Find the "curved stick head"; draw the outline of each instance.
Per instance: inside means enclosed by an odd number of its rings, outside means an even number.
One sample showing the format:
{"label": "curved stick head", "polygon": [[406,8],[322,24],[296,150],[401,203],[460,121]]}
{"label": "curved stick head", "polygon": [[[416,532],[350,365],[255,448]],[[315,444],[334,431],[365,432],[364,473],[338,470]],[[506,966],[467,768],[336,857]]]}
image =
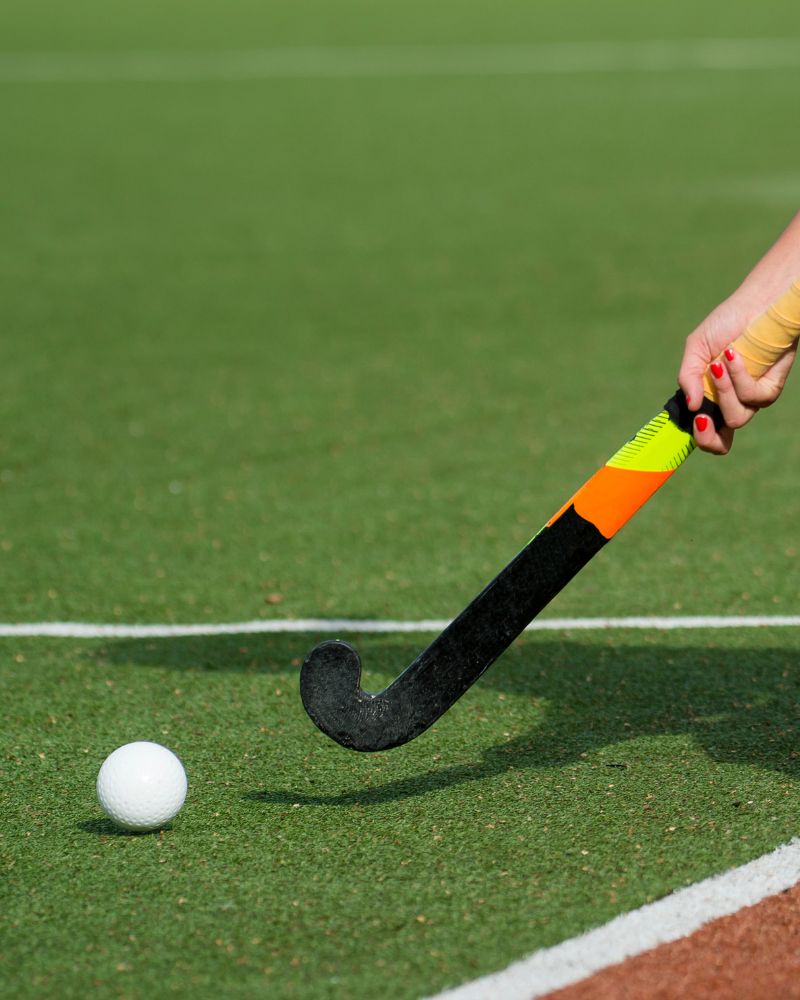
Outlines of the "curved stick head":
{"label": "curved stick head", "polygon": [[355,747],[353,741],[353,730],[360,703],[373,697],[360,690],[361,662],[358,652],[347,643],[339,640],[327,640],[316,646],[308,655],[301,668],[300,683],[301,698],[308,715],[321,731],[345,747]]}
{"label": "curved stick head", "polygon": [[403,698],[402,674],[389,688],[375,694],[365,692],[360,688],[361,660],[355,649],[343,641],[329,640],[318,645],[311,651],[303,665],[300,678],[301,697],[307,713],[321,731],[345,748],[365,752],[385,750],[406,742],[427,727],[428,723],[417,726],[404,709],[413,693],[413,689]]}

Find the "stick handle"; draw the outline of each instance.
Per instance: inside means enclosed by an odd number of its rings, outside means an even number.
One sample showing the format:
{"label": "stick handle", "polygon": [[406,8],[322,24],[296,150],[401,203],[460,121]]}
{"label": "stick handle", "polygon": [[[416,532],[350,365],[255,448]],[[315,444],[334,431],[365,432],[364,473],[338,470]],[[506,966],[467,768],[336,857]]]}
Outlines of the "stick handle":
{"label": "stick handle", "polygon": [[[754,378],[759,378],[785,353],[792,347],[800,335],[800,279],[798,279],[782,296],[759,317],[751,323],[732,345],[743,359],[748,370]],[[717,401],[716,387],[707,372],[704,377],[704,394],[709,400]]]}

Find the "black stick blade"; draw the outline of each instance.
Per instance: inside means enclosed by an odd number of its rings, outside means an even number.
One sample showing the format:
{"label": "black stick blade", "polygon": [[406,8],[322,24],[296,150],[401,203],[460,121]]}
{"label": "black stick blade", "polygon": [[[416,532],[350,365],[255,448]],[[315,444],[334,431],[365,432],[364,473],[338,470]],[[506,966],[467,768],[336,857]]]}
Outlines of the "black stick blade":
{"label": "black stick blade", "polygon": [[300,680],[301,697],[307,712],[319,729],[341,744],[358,749],[370,749],[366,742],[374,742],[376,730],[380,731],[380,697],[365,692],[360,688],[361,662],[358,652],[348,643],[338,640],[327,640],[316,646],[303,663]]}
{"label": "black stick blade", "polygon": [[337,640],[325,641],[313,649],[303,664],[300,681],[301,697],[308,714],[321,731],[345,747],[361,751],[384,750],[401,745],[421,734],[447,711],[607,541],[598,529],[570,507],[540,533],[506,566],[452,623],[384,690],[373,695],[360,688],[361,663],[357,652],[348,644]]}

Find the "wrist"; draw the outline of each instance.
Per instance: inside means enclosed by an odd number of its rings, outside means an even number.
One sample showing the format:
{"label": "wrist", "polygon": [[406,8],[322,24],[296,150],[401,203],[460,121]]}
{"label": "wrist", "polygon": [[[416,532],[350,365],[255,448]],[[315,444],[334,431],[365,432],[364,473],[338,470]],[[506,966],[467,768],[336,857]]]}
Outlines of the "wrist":
{"label": "wrist", "polygon": [[788,287],[788,283],[777,288],[772,287],[773,283],[762,282],[757,280],[751,275],[723,302],[723,308],[735,315],[743,328],[761,315]]}

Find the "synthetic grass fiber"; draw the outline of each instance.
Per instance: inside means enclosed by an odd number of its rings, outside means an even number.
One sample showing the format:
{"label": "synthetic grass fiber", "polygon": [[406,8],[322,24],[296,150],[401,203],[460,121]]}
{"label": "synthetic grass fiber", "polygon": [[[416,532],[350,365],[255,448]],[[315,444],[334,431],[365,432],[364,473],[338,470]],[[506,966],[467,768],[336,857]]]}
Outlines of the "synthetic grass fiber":
{"label": "synthetic grass fiber", "polygon": [[[781,38],[795,6],[784,2],[708,4],[560,3],[324,3],[143,3],[132,6],[9,2],[0,11],[0,233],[0,621],[224,622],[266,617],[443,618],[456,614],[565,499],[671,396],[683,338],[753,265],[800,203],[795,68],[313,78],[46,80],[47,58],[187,54],[365,48]],[[690,882],[757,856],[797,834],[798,633],[780,629],[709,633],[529,634],[424,738],[387,755],[355,756],[324,740],[301,711],[297,667],[319,635],[109,641],[0,639],[0,866],[0,995],[11,997],[419,997],[508,963]],[[697,454],[545,612],[560,616],[797,613],[799,401],[791,382],[780,404],[743,433],[724,462]],[[119,835],[93,799],[99,763],[120,743],[153,738],[179,753],[190,777],[187,805],[164,835]],[[355,636],[371,688],[388,683],[431,637]]]}

